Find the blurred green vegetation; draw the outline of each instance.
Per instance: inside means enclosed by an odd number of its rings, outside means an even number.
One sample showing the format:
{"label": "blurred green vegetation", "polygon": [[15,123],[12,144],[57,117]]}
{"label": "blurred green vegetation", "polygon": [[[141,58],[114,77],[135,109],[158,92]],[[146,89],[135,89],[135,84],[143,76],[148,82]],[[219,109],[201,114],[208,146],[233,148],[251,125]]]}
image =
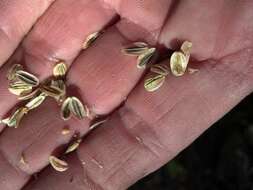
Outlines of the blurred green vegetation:
{"label": "blurred green vegetation", "polygon": [[231,111],[209,129],[191,145],[181,153],[174,159],[157,171],[143,179],[130,188],[128,190],[253,190],[253,94],[245,99]]}

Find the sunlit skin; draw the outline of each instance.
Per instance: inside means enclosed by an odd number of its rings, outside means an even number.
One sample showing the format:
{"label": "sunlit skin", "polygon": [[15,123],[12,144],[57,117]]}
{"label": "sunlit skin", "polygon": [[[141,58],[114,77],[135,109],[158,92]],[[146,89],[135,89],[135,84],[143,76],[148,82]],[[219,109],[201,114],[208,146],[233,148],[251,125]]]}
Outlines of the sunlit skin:
{"label": "sunlit skin", "polygon": [[[80,121],[74,118],[68,121],[63,121],[60,116],[59,107],[54,99],[49,99],[38,108],[27,115],[17,129],[1,126],[0,147],[0,190],[45,190],[49,189],[74,190],[94,189],[101,190],[117,190],[126,189],[135,182],[162,166],[174,157],[253,90],[253,1],[221,0],[204,1],[200,0],[184,0],[180,1],[162,0],[0,0],[0,118],[5,117],[18,102],[17,98],[9,93],[6,73],[14,63],[24,64],[27,70],[43,80],[52,75],[52,69],[58,59],[65,60],[70,68],[67,76],[68,94],[80,97],[97,115],[109,115],[108,120],[102,125],[84,138],[77,151],[62,158],[70,165],[66,172],[58,172],[48,165],[49,155],[61,156],[74,133],[86,134],[89,130],[89,119]],[[145,70],[136,68],[136,57],[123,54],[121,50],[128,43],[143,40],[152,46],[178,49],[184,40],[190,40],[193,44],[189,67],[200,70],[193,74],[186,74],[181,77],[167,76],[163,86],[156,92],[146,92],[143,86]],[[85,39],[89,34],[102,30],[107,26],[106,30],[88,50],[81,51]],[[63,135],[62,130],[69,127],[70,133]],[[20,162],[22,154],[27,164]],[[39,174],[35,181],[34,174]],[[168,63],[168,59],[160,62]]]}

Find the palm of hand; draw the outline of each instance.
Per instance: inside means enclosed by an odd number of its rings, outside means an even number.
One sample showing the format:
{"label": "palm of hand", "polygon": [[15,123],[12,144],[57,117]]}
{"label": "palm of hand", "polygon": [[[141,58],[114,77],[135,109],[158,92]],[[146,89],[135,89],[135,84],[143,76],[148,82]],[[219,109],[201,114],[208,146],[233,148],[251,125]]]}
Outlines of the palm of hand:
{"label": "palm of hand", "polygon": [[[85,138],[77,153],[72,154],[66,158],[70,166],[69,170],[64,173],[58,173],[47,167],[41,174],[38,179],[30,182],[24,189],[99,189],[124,189],[142,177],[164,164],[190,143],[215,121],[252,91],[252,60],[253,26],[251,21],[253,14],[251,10],[253,5],[250,1],[237,2],[217,1],[212,2],[194,1],[183,1],[179,2],[167,0],[129,1],[112,1],[62,0],[54,3],[39,20],[20,45],[12,57],[1,67],[0,74],[1,87],[0,116],[4,116],[17,102],[16,98],[7,92],[7,82],[4,75],[12,63],[19,61],[25,64],[30,71],[39,75],[41,79],[46,78],[51,71],[54,58],[60,58],[66,60],[71,67],[68,76],[69,85],[78,87],[78,93],[89,105],[96,114],[110,114],[109,119],[102,127],[97,129]],[[5,128],[2,132],[0,140],[0,166],[2,173],[0,179],[0,189],[10,190],[21,189],[33,174],[38,172],[48,165],[48,157],[53,153],[62,154],[61,146],[68,143],[74,133],[79,132],[83,135],[88,132],[89,120],[82,121],[72,120],[64,123],[59,116],[59,108],[50,100],[26,117],[18,129]],[[123,55],[120,51],[123,45],[140,39],[151,44],[162,44],[170,48],[175,48],[175,39],[190,39],[194,45],[191,66],[199,68],[200,72],[179,78],[168,76],[165,84],[158,92],[148,93],[143,88],[142,70],[136,69],[136,58]],[[46,8],[52,0],[45,4],[40,1],[32,1],[4,3],[8,19],[18,20],[8,16],[17,14],[13,9],[15,3],[25,11],[29,4],[30,9],[21,13],[19,23],[23,30],[2,30],[0,37],[0,45],[4,51],[0,55],[1,64],[6,60],[20,40],[23,33]],[[123,18],[108,28],[101,38],[89,49],[79,54],[84,35],[100,30],[112,20],[117,13]],[[67,125],[71,128],[71,133],[65,136],[61,135],[62,128]],[[23,165],[19,162],[21,154],[25,155],[27,165]],[[1,14],[0,19],[5,19]]]}

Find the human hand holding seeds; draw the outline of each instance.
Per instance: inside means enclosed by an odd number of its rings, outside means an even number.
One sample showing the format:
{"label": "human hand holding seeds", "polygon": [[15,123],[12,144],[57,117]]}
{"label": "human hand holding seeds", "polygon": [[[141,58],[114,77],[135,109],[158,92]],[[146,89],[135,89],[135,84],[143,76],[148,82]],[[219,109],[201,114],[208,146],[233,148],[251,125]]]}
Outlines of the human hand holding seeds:
{"label": "human hand holding seeds", "polygon": [[[126,189],[136,181],[165,164],[253,90],[253,22],[253,1],[234,1],[216,0],[212,1],[132,0],[105,1],[95,0],[0,0],[0,84],[0,116],[2,120],[0,142],[0,189],[9,190],[85,189]],[[19,126],[9,118],[19,109],[21,110]],[[6,75],[14,65],[23,65],[17,71],[6,79]],[[20,84],[28,93],[20,98]],[[66,96],[55,96],[59,91]],[[187,42],[188,46],[182,46],[183,42]]]}

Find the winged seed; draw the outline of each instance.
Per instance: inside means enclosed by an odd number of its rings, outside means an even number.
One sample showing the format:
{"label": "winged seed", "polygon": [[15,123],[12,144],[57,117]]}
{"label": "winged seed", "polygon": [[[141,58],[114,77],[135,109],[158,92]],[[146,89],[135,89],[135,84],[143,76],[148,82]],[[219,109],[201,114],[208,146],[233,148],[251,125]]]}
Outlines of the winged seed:
{"label": "winged seed", "polygon": [[162,86],[165,80],[165,76],[161,75],[158,75],[156,76],[145,80],[144,85],[145,89],[150,92],[156,91],[158,89]]}
{"label": "winged seed", "polygon": [[67,71],[67,66],[64,61],[59,61],[61,62],[57,63],[53,69],[53,73],[54,77],[62,77],[66,75]]}
{"label": "winged seed", "polygon": [[167,76],[168,75],[170,71],[168,66],[164,64],[155,64],[157,65],[153,65],[150,70],[152,72],[160,75]]}
{"label": "winged seed", "polygon": [[28,100],[33,98],[38,94],[39,90],[40,89],[36,89],[34,90],[31,92],[32,91],[27,92],[23,92],[19,95],[18,99],[21,100]]}
{"label": "winged seed", "polygon": [[137,63],[137,68],[141,68],[140,69],[147,67],[146,66],[154,55],[156,50],[156,48],[151,48],[149,49],[144,53],[138,56]]}
{"label": "winged seed", "polygon": [[76,150],[79,146],[82,141],[82,139],[78,138],[80,139],[77,139],[69,145],[66,151],[65,150],[65,154],[67,154]]}
{"label": "winged seed", "polygon": [[68,169],[68,165],[67,162],[64,161],[59,159],[56,157],[51,155],[49,158],[49,161],[51,165],[56,171],[63,172],[67,170]]}
{"label": "winged seed", "polygon": [[25,83],[34,87],[34,86],[38,86],[39,84],[39,79],[35,76],[27,72],[22,70],[18,70],[16,73],[17,78],[21,81]]}
{"label": "winged seed", "polygon": [[101,34],[101,32],[95,32],[93,33],[88,36],[87,37],[83,44],[82,49],[84,50],[91,46],[95,41]]}
{"label": "winged seed", "polygon": [[47,96],[54,97],[58,97],[60,96],[65,92],[63,91],[59,88],[55,86],[52,86],[42,85],[41,89],[40,87],[41,92],[45,93]]}
{"label": "winged seed", "polygon": [[185,73],[188,63],[186,56],[181,52],[174,52],[171,57],[170,59],[170,63],[171,71],[174,76],[181,76]]}
{"label": "winged seed", "polygon": [[40,94],[40,95],[34,98],[24,106],[28,108],[28,110],[30,110],[34,109],[41,105],[44,101],[46,97],[47,96],[43,93]]}

